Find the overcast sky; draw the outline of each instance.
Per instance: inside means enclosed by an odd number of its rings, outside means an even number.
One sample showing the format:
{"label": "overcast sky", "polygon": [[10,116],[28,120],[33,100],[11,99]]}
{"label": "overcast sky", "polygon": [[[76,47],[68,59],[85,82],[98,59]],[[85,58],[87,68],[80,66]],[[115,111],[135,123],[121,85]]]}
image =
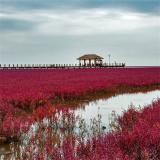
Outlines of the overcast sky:
{"label": "overcast sky", "polygon": [[120,0],[115,1],[87,0],[74,0],[70,1],[64,0],[53,1],[28,0],[0,0],[0,64],[54,64],[58,63],[61,64],[78,63],[77,58],[85,54],[96,54],[103,57],[105,62],[109,61],[108,55],[110,54],[112,63],[116,62],[119,63],[125,62],[127,66],[160,66],[160,1],[149,0],[145,1],[133,0],[124,1]]}

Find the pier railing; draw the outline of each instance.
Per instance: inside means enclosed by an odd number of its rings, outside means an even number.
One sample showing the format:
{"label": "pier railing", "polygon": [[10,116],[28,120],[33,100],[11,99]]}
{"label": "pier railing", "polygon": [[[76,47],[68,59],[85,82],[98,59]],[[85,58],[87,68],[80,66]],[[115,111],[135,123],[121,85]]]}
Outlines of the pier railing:
{"label": "pier railing", "polygon": [[92,63],[93,64],[3,64],[5,65],[0,64],[0,68],[3,69],[25,69],[29,68],[33,69],[40,68],[105,68],[110,67],[108,68],[115,67],[125,67],[125,63],[110,63],[96,64],[96,65]]}

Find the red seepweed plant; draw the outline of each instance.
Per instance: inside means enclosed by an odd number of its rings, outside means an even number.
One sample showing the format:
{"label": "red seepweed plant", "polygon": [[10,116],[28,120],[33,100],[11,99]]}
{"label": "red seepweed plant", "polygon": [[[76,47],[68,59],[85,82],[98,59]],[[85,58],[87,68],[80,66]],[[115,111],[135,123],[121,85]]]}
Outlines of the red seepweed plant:
{"label": "red seepweed plant", "polygon": [[75,69],[74,72],[69,72],[71,71],[67,69],[39,70],[0,70],[1,79],[0,84],[0,94],[3,101],[13,105],[18,108],[27,109],[31,108],[32,109],[42,106],[47,105],[48,101],[69,100],[86,99],[90,94],[105,93],[113,92],[117,89],[121,87],[125,88],[128,87],[134,88],[137,87],[141,87],[158,86],[160,83],[160,73],[159,75],[160,68],[108,68],[102,69]]}
{"label": "red seepweed plant", "polygon": [[14,108],[14,106],[5,102],[0,101],[0,136],[1,138],[5,138],[5,141],[9,142],[12,141],[18,141],[22,134],[26,133],[29,129],[32,123],[33,123],[32,119],[33,118],[28,115],[26,117],[26,113],[21,111],[19,108]]}

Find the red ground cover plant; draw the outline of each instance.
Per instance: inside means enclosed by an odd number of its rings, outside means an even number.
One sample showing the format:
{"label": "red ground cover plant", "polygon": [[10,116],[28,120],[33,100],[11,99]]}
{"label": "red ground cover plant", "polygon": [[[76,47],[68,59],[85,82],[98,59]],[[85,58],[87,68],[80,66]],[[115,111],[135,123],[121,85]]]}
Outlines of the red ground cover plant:
{"label": "red ground cover plant", "polygon": [[30,70],[32,69],[26,70],[0,70],[1,81],[0,82],[0,91],[1,99],[6,102],[20,108],[34,108],[43,105],[47,102],[51,100],[69,100],[86,99],[88,95],[92,94],[96,94],[100,92],[105,92],[103,93],[112,92],[119,87],[126,87],[131,86],[129,87],[155,86],[160,84],[160,68],[102,68],[100,69],[77,69],[73,70],[67,69],[50,69]]}
{"label": "red ground cover plant", "polygon": [[[144,108],[139,108],[137,111],[132,104],[126,112],[121,116],[115,116],[115,121],[111,125],[117,130],[106,133],[98,133],[91,137],[89,131],[86,138],[83,133],[78,135],[71,134],[67,134],[67,136],[63,138],[59,146],[55,145],[51,131],[45,138],[45,143],[43,140],[43,152],[35,145],[34,147],[33,142],[29,145],[27,147],[24,154],[23,153],[24,158],[28,157],[32,159],[55,159],[59,160],[66,159],[71,159],[75,160],[80,159],[107,159],[105,160],[114,159],[126,160],[133,159],[160,159],[160,99],[158,98],[149,105]],[[34,140],[37,141],[36,135]],[[33,153],[33,148],[36,148]],[[70,113],[68,109],[67,114]],[[27,154],[31,152],[33,154]]]}

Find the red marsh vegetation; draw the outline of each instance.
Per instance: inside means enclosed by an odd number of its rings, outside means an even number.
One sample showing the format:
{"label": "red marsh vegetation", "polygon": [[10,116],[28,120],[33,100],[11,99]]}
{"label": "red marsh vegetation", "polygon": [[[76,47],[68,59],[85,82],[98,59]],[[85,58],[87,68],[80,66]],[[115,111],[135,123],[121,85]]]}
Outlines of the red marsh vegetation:
{"label": "red marsh vegetation", "polygon": [[[80,118],[75,116],[73,109],[60,106],[53,106],[53,103],[59,101],[72,101],[89,98],[100,93],[110,93],[122,89],[127,91],[128,88],[132,89],[137,88],[151,88],[153,87],[160,88],[160,68],[116,68],[94,69],[48,69],[9,70],[0,70],[0,75],[1,79],[0,84],[0,142],[18,141],[24,133],[28,132],[32,123],[39,123],[39,132],[31,137],[31,144],[29,143],[24,154],[23,153],[24,158],[28,156],[25,153],[32,153],[30,158],[38,159],[46,157],[50,159],[107,159],[118,158],[122,159],[137,158],[160,158],[160,127],[160,121],[159,117],[160,111],[160,100],[158,99],[149,106],[144,109],[136,110],[133,106],[120,117],[115,115],[115,121],[110,125],[116,130],[105,134],[96,129],[97,125],[100,121],[93,122],[93,127],[91,127],[93,131],[92,136],[90,134],[85,128],[85,124]],[[37,138],[42,140],[41,144],[44,151],[37,150],[37,146],[32,144],[32,142],[36,142]],[[73,131],[77,122],[80,124],[80,134],[76,136]],[[48,118],[49,125],[45,126],[40,124],[43,122],[44,118]],[[59,134],[64,134],[63,139],[60,140]],[[53,144],[54,133],[56,138],[56,143]],[[44,135],[40,132],[45,131],[45,139],[43,139]],[[35,149],[34,154],[32,151]],[[64,128],[69,128],[65,130]]]}
{"label": "red marsh vegetation", "polygon": [[10,104],[14,105],[14,107],[23,108],[34,108],[47,102],[51,100],[53,101],[56,100],[69,100],[86,99],[90,94],[105,93],[113,92],[120,87],[124,89],[128,87],[134,88],[139,87],[144,87],[159,86],[160,82],[160,68],[109,68],[105,69],[54,69],[42,70],[44,69],[36,70],[1,70],[0,73],[1,78],[0,85],[0,90],[1,100]]}
{"label": "red marsh vegetation", "polygon": [[[74,112],[64,107],[58,107],[58,111],[63,110],[61,119],[60,123],[63,127],[65,124],[65,129],[60,127],[59,133],[55,135],[55,130],[51,124],[55,125],[55,117],[53,122],[50,115],[46,112],[47,111],[43,112],[44,117],[49,117],[51,123],[44,128],[44,133],[39,132],[31,137],[30,143],[26,146],[25,151],[23,154],[23,158],[36,159],[48,159],[65,160],[69,159],[76,160],[80,159],[83,160],[89,159],[94,160],[99,160],[104,159],[108,160],[113,159],[127,160],[134,159],[152,159],[156,160],[160,159],[160,99],[158,98],[149,105],[143,108],[136,109],[132,103],[127,111],[124,111],[123,115],[120,116],[113,114],[114,121],[110,124],[114,130],[107,133],[103,133],[102,131],[98,130],[98,126],[94,124],[99,122],[97,121],[92,122],[93,133],[85,131],[85,127],[87,127],[85,123],[80,123],[78,129],[81,127],[82,132],[79,134],[73,134],[73,127],[76,121],[82,121],[75,116]],[[36,115],[41,117],[40,110],[38,110]],[[49,110],[53,110],[52,106],[47,106]],[[43,129],[43,127],[39,125],[39,130]],[[38,144],[34,143],[38,141]],[[55,138],[57,139],[55,143]]]}

